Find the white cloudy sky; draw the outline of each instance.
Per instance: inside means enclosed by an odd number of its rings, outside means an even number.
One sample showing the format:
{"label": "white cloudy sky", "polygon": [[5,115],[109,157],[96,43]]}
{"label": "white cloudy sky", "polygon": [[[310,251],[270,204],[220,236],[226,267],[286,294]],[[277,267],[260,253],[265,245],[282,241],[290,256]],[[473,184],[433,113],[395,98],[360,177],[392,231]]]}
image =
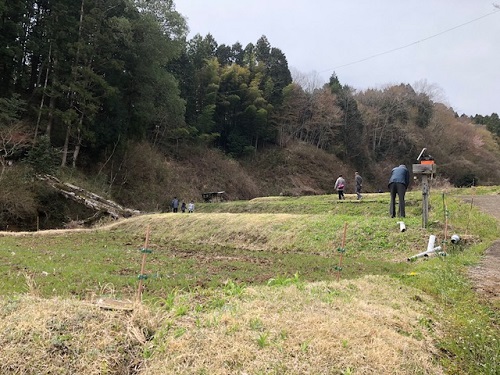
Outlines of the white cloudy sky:
{"label": "white cloudy sky", "polygon": [[430,86],[439,87],[443,95],[439,98],[460,114],[464,113],[468,115],[500,113],[500,0],[253,0],[175,0],[176,8],[186,19],[190,30],[189,39],[198,33],[204,36],[210,32],[219,44],[231,45],[238,41],[245,47],[248,43],[255,43],[264,34],[272,46],[281,49],[287,57],[288,66],[310,76],[318,75],[326,82],[334,70],[342,83],[361,90],[372,87],[377,88],[390,84],[425,82]]}

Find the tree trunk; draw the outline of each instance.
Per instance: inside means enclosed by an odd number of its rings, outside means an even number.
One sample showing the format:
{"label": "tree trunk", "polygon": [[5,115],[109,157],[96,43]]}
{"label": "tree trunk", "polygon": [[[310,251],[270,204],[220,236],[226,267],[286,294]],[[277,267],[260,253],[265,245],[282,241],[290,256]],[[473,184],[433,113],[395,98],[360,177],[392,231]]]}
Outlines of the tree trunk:
{"label": "tree trunk", "polygon": [[69,144],[69,140],[71,129],[71,124],[70,122],[67,126],[65,140],[62,152],[62,156],[61,167],[65,167],[67,163],[67,157]]}
{"label": "tree trunk", "polygon": [[1,167],[0,172],[0,180],[1,180],[5,171],[6,165],[6,163],[3,157],[4,156],[0,156],[0,163]]}
{"label": "tree trunk", "polygon": [[77,131],[77,142],[74,150],[72,164],[73,168],[76,168],[76,163],[80,150],[82,141],[81,136],[81,129],[83,124],[84,114],[82,113],[79,120],[79,123]]}
{"label": "tree trunk", "polygon": [[78,157],[80,151],[81,145],[80,141],[75,147],[73,154],[72,167],[75,168],[76,168],[76,161]]}
{"label": "tree trunk", "polygon": [[54,58],[53,59],[53,67],[52,92],[50,98],[49,105],[49,109],[47,122],[47,126],[45,134],[50,138],[51,136],[51,131],[53,123],[55,108],[56,100],[56,96],[55,91],[57,87],[58,82],[57,67],[58,62],[57,59],[57,53],[56,53]]}
{"label": "tree trunk", "polygon": [[41,116],[44,104],[45,99],[48,80],[49,73],[50,69],[51,59],[52,44],[50,41],[49,48],[49,52],[48,57],[47,66],[42,96],[38,113],[37,121],[35,131],[34,137],[34,141],[36,142],[41,119]]}
{"label": "tree trunk", "polygon": [[37,176],[37,178],[45,182],[67,199],[70,199],[86,206],[96,211],[105,213],[115,219],[129,217],[140,214],[140,211],[123,207],[115,202],[104,198],[98,195],[77,186],[67,183],[62,182],[55,177],[50,175],[45,175],[41,176]]}
{"label": "tree trunk", "polygon": [[[76,82],[76,78],[79,61],[81,36],[84,12],[84,0],[82,0],[81,3],[79,23],[78,34],[77,47],[75,59],[74,63],[72,67],[72,75],[73,77],[72,80],[74,84]],[[72,126],[70,121],[67,126],[65,140],[63,148],[63,152],[61,165],[62,167],[66,166],[70,135],[71,135],[71,128]],[[69,108],[72,109],[75,101],[75,96],[72,90],[69,94],[71,99]]]}

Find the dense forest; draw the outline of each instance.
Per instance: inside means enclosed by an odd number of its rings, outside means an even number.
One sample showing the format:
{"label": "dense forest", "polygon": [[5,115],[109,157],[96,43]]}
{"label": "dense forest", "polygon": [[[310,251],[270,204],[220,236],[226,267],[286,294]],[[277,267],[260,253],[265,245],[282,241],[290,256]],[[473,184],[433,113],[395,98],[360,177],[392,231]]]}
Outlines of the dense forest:
{"label": "dense forest", "polygon": [[86,187],[125,205],[143,210],[162,210],[173,195],[199,200],[203,191],[225,190],[229,199],[247,199],[260,195],[283,194],[322,194],[332,192],[332,182],[338,173],[350,173],[357,169],[366,177],[368,191],[384,185],[387,171],[399,162],[411,165],[422,148],[427,147],[439,166],[439,178],[457,186],[477,184],[500,184],[500,120],[497,113],[470,116],[456,114],[452,108],[440,102],[432,87],[423,83],[411,85],[406,83],[361,91],[355,90],[333,73],[326,84],[316,87],[304,75],[291,73],[284,51],[272,46],[266,35],[244,46],[236,40],[232,45],[218,44],[211,34],[189,38],[187,21],[176,11],[173,0],[0,0],[0,229],[17,226],[27,228],[57,226],[90,214],[62,200],[35,176],[51,174]]}

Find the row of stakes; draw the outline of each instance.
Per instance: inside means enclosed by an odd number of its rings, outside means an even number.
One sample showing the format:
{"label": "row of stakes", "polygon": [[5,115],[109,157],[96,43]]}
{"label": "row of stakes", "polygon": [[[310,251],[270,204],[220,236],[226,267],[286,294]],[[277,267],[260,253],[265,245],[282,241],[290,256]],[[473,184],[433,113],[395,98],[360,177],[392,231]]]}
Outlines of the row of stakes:
{"label": "row of stakes", "polygon": [[[447,256],[446,249],[447,224],[446,220],[445,227],[445,240],[443,240],[442,246],[435,246],[436,236],[434,235],[430,235],[426,251],[420,253],[408,258],[407,261],[413,261],[419,258],[425,257],[429,257],[434,255],[443,256]],[[346,251],[345,245],[346,239],[347,223],[345,223],[343,233],[341,246],[336,249],[339,253],[339,260],[338,264],[334,268],[337,274],[337,281],[339,281],[341,276],[343,257]],[[455,234],[451,236],[451,244],[457,244],[460,240],[459,235]],[[406,226],[403,221],[396,222],[400,227],[400,232],[406,232]]]}
{"label": "row of stakes", "polygon": [[[430,235],[428,242],[427,249],[424,251],[408,258],[407,261],[413,261],[425,257],[425,258],[437,255],[443,257],[448,255],[446,247],[447,243],[448,234],[448,230],[449,212],[445,200],[445,195],[443,191],[442,198],[443,202],[444,218],[445,223],[444,228],[444,238],[440,246],[435,246],[436,240],[436,235]],[[451,243],[455,245],[459,243],[461,239],[458,234],[453,234],[450,238]],[[405,231],[406,229],[403,222],[399,222],[401,232]]]}
{"label": "row of stakes", "polygon": [[[445,204],[445,220],[444,239],[441,246],[435,246],[436,240],[436,235],[430,235],[428,242],[427,249],[424,251],[406,259],[409,261],[413,261],[419,258],[425,257],[425,258],[436,255],[444,257],[447,256],[446,248],[448,232],[448,219],[449,213]],[[346,251],[345,244],[346,239],[347,223],[345,223],[344,228],[342,239],[342,244],[337,250],[339,253],[339,261],[338,265],[333,268],[337,273],[337,281],[339,281],[342,269],[343,256]],[[450,239],[451,243],[455,245],[459,243],[461,239],[458,234],[453,234]],[[406,232],[406,226],[403,221],[396,222],[400,227],[400,232]]]}
{"label": "row of stakes", "polygon": [[[142,295],[144,287],[143,282],[149,277],[145,272],[146,255],[153,252],[148,248],[149,244],[150,228],[148,225],[146,233],[145,244],[140,250],[142,254],[142,258],[140,274],[138,275],[139,283],[137,293],[137,302],[142,302]],[[408,258],[407,261],[412,261],[422,257],[428,257],[433,255],[446,256],[447,254],[445,248],[446,240],[443,241],[443,246],[435,246],[436,235],[430,235],[426,251],[420,253]],[[346,252],[345,244],[346,242],[346,236],[348,224],[347,221],[344,225],[341,246],[337,248],[339,255],[339,263],[333,268],[336,271],[337,281],[340,281],[342,268],[343,256]],[[451,241],[454,245],[460,241],[460,237],[456,234],[451,236]],[[407,227],[403,221],[399,221],[400,231],[405,232]],[[445,239],[447,235],[447,220],[448,214],[446,211],[445,232]]]}
{"label": "row of stakes", "polygon": [[[150,231],[150,227],[148,226],[146,231],[146,235],[144,247],[140,249],[142,256],[141,266],[140,273],[138,276],[139,281],[136,299],[138,303],[142,303],[142,295],[144,288],[143,282],[150,276],[145,273],[145,267],[147,254],[151,254],[152,250],[148,248],[149,244]],[[337,274],[337,281],[339,281],[341,276],[343,256],[346,251],[345,245],[346,239],[347,225],[347,221],[344,225],[342,240],[341,246],[337,250],[339,253],[339,261],[338,265],[334,267]]]}

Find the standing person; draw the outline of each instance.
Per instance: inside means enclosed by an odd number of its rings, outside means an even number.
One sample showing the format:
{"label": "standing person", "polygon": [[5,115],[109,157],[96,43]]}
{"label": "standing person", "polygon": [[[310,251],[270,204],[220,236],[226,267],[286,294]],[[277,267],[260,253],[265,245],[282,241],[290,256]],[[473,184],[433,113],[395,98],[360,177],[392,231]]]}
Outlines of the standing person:
{"label": "standing person", "polygon": [[398,197],[399,207],[399,216],[405,218],[405,194],[409,184],[409,172],[407,168],[404,164],[399,165],[399,166],[392,169],[390,177],[388,186],[390,191],[391,200],[390,205],[390,214],[393,219],[396,215],[395,200],[397,194]]}
{"label": "standing person", "polygon": [[186,203],[183,201],[181,205],[181,212],[184,213],[185,213],[186,209]]}
{"label": "standing person", "polygon": [[361,191],[362,187],[362,183],[363,179],[362,178],[356,170],[355,175],[355,191],[358,200],[362,199]]}
{"label": "standing person", "polygon": [[344,192],[345,184],[346,184],[345,180],[342,176],[342,174],[340,174],[335,183],[334,189],[336,189],[338,193],[339,200],[343,200],[345,199]]}
{"label": "standing person", "polygon": [[179,201],[176,196],[175,198],[174,196],[174,198],[171,203],[172,211],[175,213],[179,212],[178,211]]}
{"label": "standing person", "polygon": [[188,213],[193,213],[195,208],[194,202],[193,201],[189,201],[191,202],[188,205]]}

